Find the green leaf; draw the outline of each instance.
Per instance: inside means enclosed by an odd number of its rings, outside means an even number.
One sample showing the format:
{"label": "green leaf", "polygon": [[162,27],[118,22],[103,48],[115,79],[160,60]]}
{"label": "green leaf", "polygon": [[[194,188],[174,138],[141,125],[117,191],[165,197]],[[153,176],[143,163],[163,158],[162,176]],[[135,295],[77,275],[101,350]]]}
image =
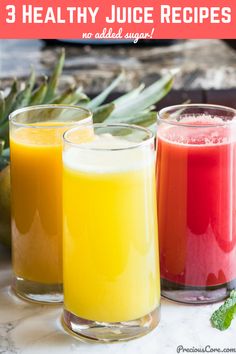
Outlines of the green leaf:
{"label": "green leaf", "polygon": [[138,97],[130,100],[121,106],[116,108],[113,112],[110,118],[118,118],[130,115],[130,113],[135,114],[146,109],[152,105],[160,101],[164,97],[165,97],[172,87],[173,81],[173,76],[168,74],[141,92]]}
{"label": "green leaf", "polygon": [[10,158],[10,151],[8,147],[8,149],[4,149],[4,145],[5,145],[3,140],[0,139],[0,170],[7,166],[9,164]]}
{"label": "green leaf", "polygon": [[115,107],[114,103],[110,103],[101,106],[97,108],[93,111],[93,122],[96,123],[101,123],[105,121],[109,116],[111,114]]}
{"label": "green leaf", "polygon": [[12,111],[13,104],[15,99],[18,92],[18,86],[19,86],[17,81],[16,78],[13,82],[9,93],[5,99],[5,108],[4,117],[4,121],[7,120],[9,115]]}
{"label": "green leaf", "polygon": [[119,76],[100,94],[90,101],[86,106],[87,109],[93,110],[102,104],[113,90],[114,90],[114,88],[118,86],[118,85],[124,77],[124,73],[122,71]]}
{"label": "green leaf", "polygon": [[1,157],[4,147],[4,140],[0,139],[0,155]]}
{"label": "green leaf", "polygon": [[4,95],[2,91],[0,91],[0,123],[4,120],[5,104],[5,102]]}
{"label": "green leaf", "polygon": [[84,104],[89,102],[90,100],[88,96],[82,91],[82,87],[78,87],[80,88],[75,88],[75,92],[74,93],[71,97],[70,104],[82,104],[82,103]]}
{"label": "green leaf", "polygon": [[7,148],[9,145],[9,124],[8,120],[6,121],[1,125],[0,126],[0,139],[4,140],[5,144],[4,146]]}
{"label": "green leaf", "polygon": [[67,102],[68,104],[69,97],[75,92],[75,88],[74,86],[70,86],[69,88],[64,91],[58,96],[57,96],[49,103],[56,104],[62,104]]}
{"label": "green leaf", "polygon": [[77,88],[73,86],[71,86],[66,90],[59,96],[54,99],[51,103],[58,104],[77,104],[77,103],[82,101],[84,102],[88,102],[89,100],[88,96],[84,93],[83,93],[81,88]]}
{"label": "green leaf", "polygon": [[59,79],[63,69],[65,61],[65,49],[63,48],[59,59],[54,70],[50,79],[48,83],[48,87],[47,90],[43,103],[48,103],[54,99],[55,93],[58,85]]}
{"label": "green leaf", "polygon": [[76,90],[74,97],[74,101],[72,101],[72,104],[78,104],[82,106],[90,101],[90,99],[84,92],[80,91],[81,92],[77,91]]}
{"label": "green leaf", "polygon": [[141,113],[131,116],[125,116],[122,118],[116,118],[114,117],[106,119],[111,123],[115,123],[116,122],[130,124],[140,125],[146,127],[147,127],[156,122],[157,116],[157,112],[139,112]]}
{"label": "green leaf", "polygon": [[157,112],[153,111],[151,112],[146,112],[142,114],[142,113],[135,116],[133,118],[130,122],[132,122],[128,124],[133,124],[140,125],[144,127],[148,127],[153,124],[156,123],[157,117]]}
{"label": "green leaf", "polygon": [[9,160],[10,156],[10,150],[8,147],[6,150],[5,148],[2,152],[2,156]]}
{"label": "green leaf", "polygon": [[143,84],[140,85],[140,86],[121,96],[117,99],[113,101],[115,103],[116,107],[118,107],[124,104],[126,104],[126,102],[128,102],[132,99],[138,97],[138,96],[143,89],[144,89],[145,85]]}
{"label": "green leaf", "polygon": [[0,171],[6,167],[9,163],[9,161],[2,156],[0,156]]}
{"label": "green leaf", "polygon": [[33,93],[30,99],[29,104],[29,105],[34,106],[32,105],[37,105],[41,104],[44,100],[47,90],[48,87],[47,82],[47,78],[45,75],[42,83]]}
{"label": "green leaf", "polygon": [[232,290],[234,291],[231,291],[230,296],[220,308],[213,313],[210,320],[213,327],[216,328],[221,331],[225,330],[230,327],[232,321],[234,316],[236,313],[236,290]]}
{"label": "green leaf", "polygon": [[27,106],[29,103],[31,95],[35,82],[35,73],[34,69],[32,69],[31,74],[28,80],[27,80],[25,88],[17,94],[15,101],[12,107],[11,106],[11,111]]}

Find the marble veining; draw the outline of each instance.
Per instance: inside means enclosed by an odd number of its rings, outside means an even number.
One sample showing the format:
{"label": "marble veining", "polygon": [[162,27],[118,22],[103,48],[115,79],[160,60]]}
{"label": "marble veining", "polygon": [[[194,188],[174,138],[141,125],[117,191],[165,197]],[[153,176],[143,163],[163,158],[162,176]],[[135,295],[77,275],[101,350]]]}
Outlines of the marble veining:
{"label": "marble veining", "polygon": [[[236,319],[232,324],[231,328],[224,332],[220,332],[215,329],[211,328],[209,320],[212,313],[219,305],[190,306],[177,304],[163,299],[162,304],[161,322],[157,329],[145,337],[125,343],[111,344],[87,344],[70,337],[62,328],[60,321],[62,307],[57,305],[48,306],[46,305],[35,305],[22,300],[15,296],[10,288],[11,276],[11,269],[10,258],[5,249],[0,248],[0,354],[66,354],[68,353],[75,354],[177,354],[177,347],[182,345],[185,348],[203,348],[208,345],[212,348],[218,348],[222,350],[225,348],[232,348],[236,350]],[[183,353],[180,348],[180,353]]]}
{"label": "marble veining", "polygon": [[[198,89],[224,89],[236,88],[236,52],[220,40],[195,39],[176,41],[171,46],[161,47],[155,45],[150,47],[140,45],[128,46],[130,45],[97,47],[85,46],[66,46],[66,59],[64,71],[60,82],[60,86],[75,84],[82,85],[88,94],[96,94],[106,87],[121,68],[125,70],[127,78],[115,91],[124,92],[130,90],[143,82],[148,86],[170,69],[178,69],[178,74],[175,80],[174,88],[187,90]],[[14,76],[23,78],[29,74],[30,64],[34,65],[37,74],[49,74],[57,58],[60,44],[53,46],[38,40],[5,40],[0,40],[0,67],[1,89],[8,86]]]}

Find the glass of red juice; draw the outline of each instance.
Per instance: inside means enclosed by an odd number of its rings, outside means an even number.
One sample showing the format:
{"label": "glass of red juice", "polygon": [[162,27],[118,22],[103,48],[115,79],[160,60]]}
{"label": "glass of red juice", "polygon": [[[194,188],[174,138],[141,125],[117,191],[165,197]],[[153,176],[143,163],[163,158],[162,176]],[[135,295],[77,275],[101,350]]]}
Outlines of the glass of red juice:
{"label": "glass of red juice", "polygon": [[217,105],[192,104],[168,107],[160,111],[158,115],[157,148],[157,189],[160,253],[162,288],[162,295],[173,300],[186,303],[210,303],[224,299],[236,285],[236,110]]}

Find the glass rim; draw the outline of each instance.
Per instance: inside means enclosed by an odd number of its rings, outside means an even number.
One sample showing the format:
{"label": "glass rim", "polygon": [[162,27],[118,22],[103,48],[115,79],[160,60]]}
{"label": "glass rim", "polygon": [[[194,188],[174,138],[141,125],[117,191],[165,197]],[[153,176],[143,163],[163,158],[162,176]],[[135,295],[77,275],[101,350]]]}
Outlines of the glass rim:
{"label": "glass rim", "polygon": [[235,124],[236,122],[234,119],[225,121],[206,124],[202,125],[203,124],[195,124],[181,123],[181,121],[177,121],[172,119],[166,119],[162,118],[162,115],[172,111],[173,110],[173,114],[176,114],[175,110],[179,110],[191,108],[200,108],[212,110],[220,110],[224,111],[228,113],[233,113],[233,115],[236,119],[236,109],[229,107],[221,105],[198,103],[200,104],[193,103],[195,104],[186,104],[174,105],[166,107],[157,112],[157,121],[161,123],[165,123],[170,125],[174,125],[178,126],[196,128],[203,128],[216,127],[228,125],[229,126]]}
{"label": "glass rim", "polygon": [[[64,144],[71,146],[84,151],[119,151],[133,149],[138,148],[142,146],[147,145],[154,141],[155,137],[155,135],[150,129],[140,126],[132,124],[118,123],[94,123],[84,126],[79,126],[68,129],[63,135],[63,140]],[[67,134],[69,134],[73,132],[73,131],[90,128],[90,127],[95,128],[127,128],[135,130],[138,130],[146,133],[147,137],[148,138],[144,140],[133,144],[133,145],[123,147],[115,148],[106,148],[86,147],[87,143],[76,143],[69,140],[68,141]]]}
{"label": "glass rim", "polygon": [[[39,105],[36,105],[24,107],[18,109],[14,111],[9,114],[9,122],[19,127],[23,127],[35,129],[43,129],[62,128],[74,124],[86,121],[90,121],[91,120],[93,116],[92,112],[88,109],[83,107],[74,105],[54,104],[43,104]],[[87,114],[87,116],[81,120],[75,121],[61,122],[64,124],[58,126],[54,124],[50,124],[46,126],[40,125],[40,122],[35,123],[34,125],[31,123],[21,123],[16,120],[16,117],[22,114],[22,113],[40,110],[41,109],[64,109],[78,111],[83,112]],[[56,123],[60,123],[60,121],[53,121]]]}

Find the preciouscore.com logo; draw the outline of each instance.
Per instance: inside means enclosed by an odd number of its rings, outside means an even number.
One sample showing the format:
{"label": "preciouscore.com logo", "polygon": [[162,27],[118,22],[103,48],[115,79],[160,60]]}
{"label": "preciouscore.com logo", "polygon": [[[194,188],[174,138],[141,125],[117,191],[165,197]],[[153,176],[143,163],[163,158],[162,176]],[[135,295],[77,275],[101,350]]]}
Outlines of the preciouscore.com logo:
{"label": "preciouscore.com logo", "polygon": [[182,346],[184,345],[179,345],[176,350],[178,354],[179,353],[236,353],[236,348],[214,348],[209,345],[206,346],[201,348],[199,347],[189,347],[189,348]]}

